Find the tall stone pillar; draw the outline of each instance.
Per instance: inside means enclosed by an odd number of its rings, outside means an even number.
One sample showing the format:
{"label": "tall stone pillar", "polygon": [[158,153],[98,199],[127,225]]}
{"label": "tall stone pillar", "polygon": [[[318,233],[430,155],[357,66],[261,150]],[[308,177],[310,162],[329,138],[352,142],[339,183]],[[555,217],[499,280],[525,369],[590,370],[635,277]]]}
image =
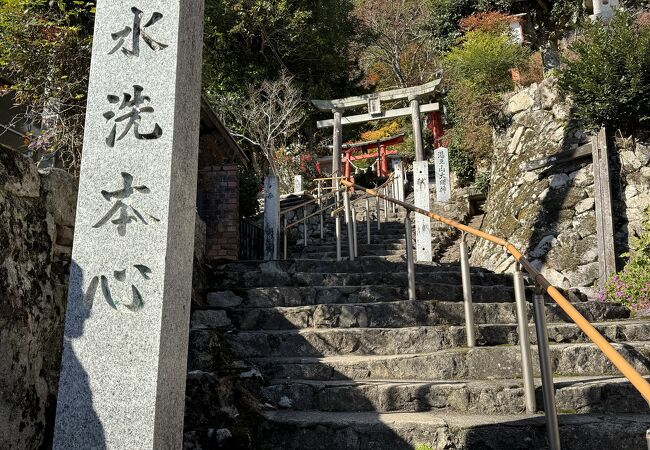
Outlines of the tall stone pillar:
{"label": "tall stone pillar", "polygon": [[[333,134],[333,158],[332,163],[333,177],[337,177],[341,175],[341,160],[342,138],[342,111],[338,110],[333,110],[334,119]],[[337,261],[342,260],[341,235],[341,217],[339,213],[335,218],[335,233],[337,237],[336,245]],[[339,185],[338,180],[332,180],[332,187],[338,187]],[[340,194],[336,193],[336,201],[340,206]]]}
{"label": "tall stone pillar", "polygon": [[597,17],[601,16],[603,12],[603,9],[602,0],[592,0],[593,10],[593,15]]}
{"label": "tall stone pillar", "polygon": [[341,162],[342,140],[342,111],[338,110],[333,110],[334,119],[333,134],[333,152],[332,169],[334,173],[333,177],[334,176],[339,176],[341,173]]}
{"label": "tall stone pillar", "polygon": [[[415,207],[430,211],[429,169],[428,161],[417,161],[413,163],[413,168]],[[419,262],[428,262],[432,261],[431,224],[430,218],[420,214],[415,214],[416,240],[416,260]]]}
{"label": "tall stone pillar", "polygon": [[280,194],[278,177],[271,175],[266,175],[264,182],[264,260],[277,260],[279,253],[279,239],[281,222],[280,217]]}
{"label": "tall stone pillar", "polygon": [[422,129],[420,109],[419,100],[415,97],[409,97],[411,108],[412,121],[413,131],[413,138],[415,146],[416,161],[424,161],[424,153],[422,137]]}
{"label": "tall stone pillar", "polygon": [[73,252],[66,317],[64,345],[53,446],[54,450],[94,449],[181,449],[182,439],[192,271],[198,154],[203,10],[202,0],[156,1],[97,0],[97,7]]}

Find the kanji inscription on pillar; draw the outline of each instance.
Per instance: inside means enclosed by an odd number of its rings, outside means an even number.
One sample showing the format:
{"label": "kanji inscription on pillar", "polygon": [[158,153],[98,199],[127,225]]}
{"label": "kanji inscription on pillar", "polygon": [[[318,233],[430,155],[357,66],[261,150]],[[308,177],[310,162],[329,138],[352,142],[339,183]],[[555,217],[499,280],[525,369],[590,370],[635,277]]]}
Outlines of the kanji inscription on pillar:
{"label": "kanji inscription on pillar", "polygon": [[434,150],[435,170],[436,192],[437,202],[449,202],[451,195],[450,174],[448,149],[443,147]]}
{"label": "kanji inscription on pillar", "polygon": [[54,450],[74,450],[94,448],[175,449],[182,448],[183,410],[189,325],[198,151],[203,0],[97,0],[96,14],[74,242],[66,316],[64,347],[53,446]]}

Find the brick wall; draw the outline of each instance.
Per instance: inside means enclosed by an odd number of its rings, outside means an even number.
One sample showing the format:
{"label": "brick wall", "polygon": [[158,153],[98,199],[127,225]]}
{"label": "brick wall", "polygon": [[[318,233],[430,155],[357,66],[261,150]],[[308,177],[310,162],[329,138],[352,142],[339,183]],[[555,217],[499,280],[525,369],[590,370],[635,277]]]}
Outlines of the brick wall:
{"label": "brick wall", "polygon": [[199,215],[206,224],[206,239],[205,254],[207,258],[212,258],[234,260],[238,260],[239,250],[239,177],[238,166],[234,164],[206,167],[199,170],[198,195],[198,207]]}

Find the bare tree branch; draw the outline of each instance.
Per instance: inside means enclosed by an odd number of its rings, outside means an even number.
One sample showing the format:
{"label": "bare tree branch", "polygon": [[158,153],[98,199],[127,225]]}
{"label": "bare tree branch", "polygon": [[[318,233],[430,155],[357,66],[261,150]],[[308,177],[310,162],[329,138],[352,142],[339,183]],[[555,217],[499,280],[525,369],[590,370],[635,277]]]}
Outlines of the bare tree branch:
{"label": "bare tree branch", "polygon": [[292,77],[284,70],[276,81],[265,80],[260,86],[249,86],[247,97],[242,99],[225,96],[221,96],[215,99],[224,117],[234,136],[245,141],[258,148],[263,154],[268,162],[270,170],[274,175],[279,176],[276,152],[286,148],[292,138],[294,138],[305,118],[304,103],[299,89],[295,84]]}

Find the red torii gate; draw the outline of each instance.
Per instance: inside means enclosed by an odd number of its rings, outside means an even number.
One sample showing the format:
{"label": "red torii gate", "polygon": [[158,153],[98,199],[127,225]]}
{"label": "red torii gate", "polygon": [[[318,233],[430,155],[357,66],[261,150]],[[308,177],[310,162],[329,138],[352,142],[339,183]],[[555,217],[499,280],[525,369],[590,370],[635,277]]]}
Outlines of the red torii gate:
{"label": "red torii gate", "polygon": [[[404,134],[400,134],[374,141],[369,141],[342,145],[343,154],[343,161],[345,161],[345,174],[346,178],[350,178],[351,174],[351,162],[354,161],[374,158],[378,159],[377,172],[378,176],[388,176],[388,155],[394,155],[398,153],[397,150],[388,150],[388,148],[404,142]],[[377,153],[370,153],[371,149],[376,146]],[[352,154],[357,151],[362,151],[362,154],[353,156]]]}

